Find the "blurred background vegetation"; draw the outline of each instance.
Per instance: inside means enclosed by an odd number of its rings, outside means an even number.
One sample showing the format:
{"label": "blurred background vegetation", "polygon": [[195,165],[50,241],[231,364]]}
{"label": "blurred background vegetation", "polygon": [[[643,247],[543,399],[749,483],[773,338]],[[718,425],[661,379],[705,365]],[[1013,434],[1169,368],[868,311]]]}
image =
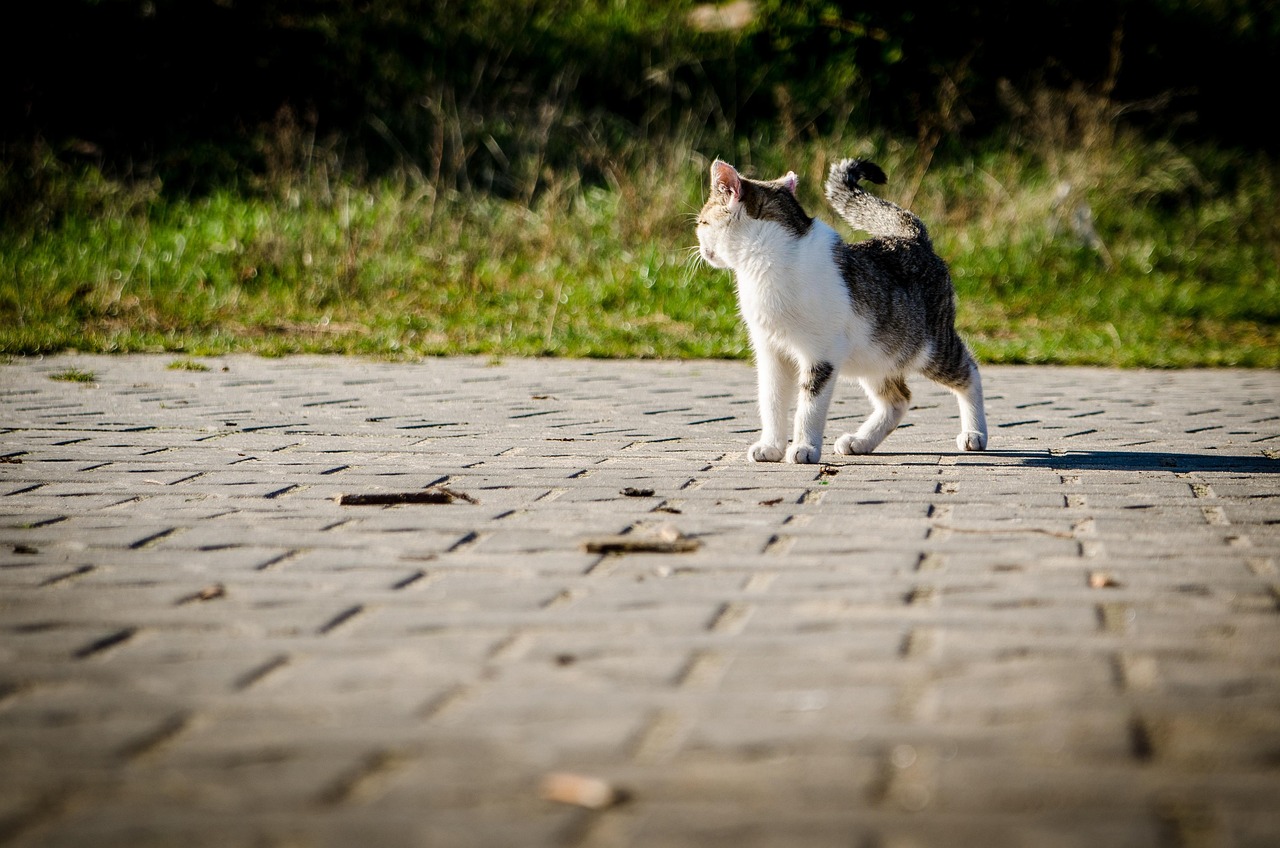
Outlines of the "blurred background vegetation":
{"label": "blurred background vegetation", "polygon": [[891,175],[882,194],[919,212],[954,271],[963,330],[986,361],[1280,367],[1280,163],[1267,116],[1280,38],[1280,8],[1262,0],[990,1],[970,7],[779,0],[702,4],[680,0],[369,0],[47,0],[10,10],[0,53],[0,353],[59,350],[328,351],[404,356],[458,352],[611,356],[746,356],[730,278],[692,261],[692,217],[704,199],[708,163],[717,155],[760,177],[797,170],[808,210],[826,216],[819,191],[828,161],[848,155],[873,156]]}

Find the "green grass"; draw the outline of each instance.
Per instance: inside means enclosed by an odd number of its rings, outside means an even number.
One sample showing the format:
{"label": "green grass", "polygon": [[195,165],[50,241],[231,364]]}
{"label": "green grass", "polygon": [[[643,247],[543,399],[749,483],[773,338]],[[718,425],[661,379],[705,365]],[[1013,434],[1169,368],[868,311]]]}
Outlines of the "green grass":
{"label": "green grass", "polygon": [[[406,177],[365,180],[334,174],[299,174],[273,185],[174,198],[152,186],[115,183],[93,172],[59,171],[44,207],[0,232],[0,354],[29,354],[70,349],[99,352],[165,351],[200,357],[244,350],[273,356],[305,351],[401,358],[446,354],[739,358],[749,356],[730,275],[694,262],[692,216],[703,203],[707,157],[680,145],[624,159],[604,185],[584,186],[574,174],[550,175],[532,202],[513,202],[482,193],[450,194]],[[920,151],[887,138],[854,150],[828,150],[821,144],[758,148],[742,166],[762,177],[788,166],[802,173],[801,198],[811,212],[833,221],[818,195],[828,156],[873,153],[891,175],[883,194],[920,212],[953,271],[960,303],[959,324],[982,361],[1141,366],[1280,366],[1280,179],[1274,162],[1231,163],[1249,178],[1232,185],[1224,156],[1165,150],[1122,139],[1073,163],[1011,146],[935,159],[922,176]],[[1062,223],[1053,201],[1062,181],[1072,182],[1072,202],[1087,202],[1103,247],[1087,248]],[[1193,175],[1171,185],[1159,177],[1176,166]],[[203,368],[187,358],[170,367]]]}
{"label": "green grass", "polygon": [[85,384],[90,384],[96,382],[97,378],[94,372],[74,368],[56,372],[50,375],[51,380],[63,382],[73,382]]}
{"label": "green grass", "polygon": [[170,370],[178,370],[194,372],[206,372],[211,370],[209,366],[191,359],[179,359],[169,363],[167,367]]}

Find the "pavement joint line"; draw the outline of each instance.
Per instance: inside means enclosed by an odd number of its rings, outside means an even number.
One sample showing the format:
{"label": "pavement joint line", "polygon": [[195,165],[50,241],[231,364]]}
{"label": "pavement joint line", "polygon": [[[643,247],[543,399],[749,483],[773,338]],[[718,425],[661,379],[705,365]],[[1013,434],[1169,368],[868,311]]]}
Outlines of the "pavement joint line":
{"label": "pavement joint line", "polygon": [[68,582],[96,571],[97,567],[92,565],[83,565],[66,572],[61,573],[45,579],[39,585],[42,587],[54,586]]}
{"label": "pavement joint line", "polygon": [[658,710],[637,737],[632,748],[632,758],[640,762],[649,763],[660,763],[669,759],[678,747],[681,740],[688,732],[688,721],[684,716],[673,710]]}
{"label": "pavement joint line", "polygon": [[170,742],[190,727],[193,721],[193,715],[184,711],[165,718],[151,731],[125,745],[117,754],[121,759],[130,761],[139,759],[159,749]]}
{"label": "pavement joint line", "polygon": [[286,654],[280,654],[253,668],[235,680],[233,686],[236,691],[243,691],[249,689],[275,672],[289,664],[291,658]]}
{"label": "pavement joint line", "polygon": [[364,613],[367,610],[363,604],[355,604],[343,610],[321,625],[317,632],[322,635],[326,635],[346,625],[351,621]]}
{"label": "pavement joint line", "polygon": [[73,653],[73,657],[78,660],[83,660],[98,656],[111,651],[133,639],[138,634],[138,628],[132,627],[126,627],[109,633],[82,646]]}
{"label": "pavement joint line", "polygon": [[463,702],[473,694],[474,685],[458,684],[451,687],[440,695],[428,701],[419,711],[419,718],[425,721],[436,719],[459,707]]}
{"label": "pavement joint line", "polygon": [[378,750],[362,758],[360,762],[347,772],[341,775],[331,784],[323,789],[315,800],[317,804],[324,807],[339,806],[373,794],[378,783],[387,780],[392,773],[403,765],[407,758],[403,754],[389,750]]}
{"label": "pavement joint line", "polygon": [[144,549],[153,546],[162,540],[170,537],[177,533],[181,532],[184,528],[170,527],[148,535],[131,543],[128,547],[134,550]]}

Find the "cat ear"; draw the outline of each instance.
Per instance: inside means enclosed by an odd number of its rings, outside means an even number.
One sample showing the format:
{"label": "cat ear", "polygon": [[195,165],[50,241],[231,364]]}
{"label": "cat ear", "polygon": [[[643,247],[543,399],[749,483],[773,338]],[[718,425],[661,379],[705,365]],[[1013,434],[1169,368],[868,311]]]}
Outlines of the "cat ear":
{"label": "cat ear", "polygon": [[795,195],[798,183],[798,177],[794,171],[790,171],[778,182],[794,196]]}
{"label": "cat ear", "polygon": [[741,200],[742,186],[741,178],[736,170],[729,164],[717,159],[713,162],[711,169],[712,191],[724,194],[732,201]]}

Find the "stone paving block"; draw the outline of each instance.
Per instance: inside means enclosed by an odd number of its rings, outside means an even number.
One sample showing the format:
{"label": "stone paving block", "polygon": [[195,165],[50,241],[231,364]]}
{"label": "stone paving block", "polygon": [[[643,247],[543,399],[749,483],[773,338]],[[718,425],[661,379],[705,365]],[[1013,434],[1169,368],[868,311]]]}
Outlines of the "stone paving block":
{"label": "stone paving block", "polygon": [[[905,424],[872,456],[825,455],[821,466],[751,465],[743,457],[756,432],[754,372],[745,363],[439,359],[409,364],[321,358],[212,358],[207,373],[168,371],[168,358],[63,356],[0,365],[0,843],[19,845],[566,845],[1148,846],[1269,845],[1278,840],[1280,674],[1280,378],[1268,371],[1160,372],[1041,368],[985,368],[991,451],[957,454],[955,400],[921,380]],[[630,792],[627,802],[600,812],[554,804],[538,796],[541,777],[564,769],[601,777]],[[591,553],[583,542],[598,535],[651,533],[668,524],[699,543],[690,553]],[[431,485],[466,493],[479,504],[341,506],[338,494],[416,491]],[[828,439],[860,422],[869,407],[854,387],[841,386],[832,408]],[[95,384],[55,383],[48,376],[70,366],[95,372]]]}

